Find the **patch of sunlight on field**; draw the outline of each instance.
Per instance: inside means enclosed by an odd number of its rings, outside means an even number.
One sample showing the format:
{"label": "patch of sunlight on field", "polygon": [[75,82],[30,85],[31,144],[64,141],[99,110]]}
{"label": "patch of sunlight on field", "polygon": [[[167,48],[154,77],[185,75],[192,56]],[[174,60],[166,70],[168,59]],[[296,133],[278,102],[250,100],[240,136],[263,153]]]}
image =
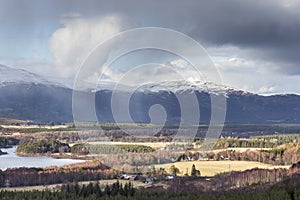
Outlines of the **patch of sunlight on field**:
{"label": "patch of sunlight on field", "polygon": [[169,167],[173,165],[174,165],[180,170],[180,174],[178,174],[179,176],[184,175],[187,171],[188,170],[189,175],[191,171],[191,169],[193,164],[195,164],[196,168],[196,169],[200,170],[201,174],[201,176],[213,176],[217,174],[226,172],[235,171],[243,171],[248,169],[259,168],[267,169],[280,168],[288,168],[291,166],[275,166],[270,164],[266,164],[257,162],[243,161],[191,161],[187,162],[178,162],[166,164],[157,165],[154,167],[159,168],[161,167],[164,168],[168,171]]}

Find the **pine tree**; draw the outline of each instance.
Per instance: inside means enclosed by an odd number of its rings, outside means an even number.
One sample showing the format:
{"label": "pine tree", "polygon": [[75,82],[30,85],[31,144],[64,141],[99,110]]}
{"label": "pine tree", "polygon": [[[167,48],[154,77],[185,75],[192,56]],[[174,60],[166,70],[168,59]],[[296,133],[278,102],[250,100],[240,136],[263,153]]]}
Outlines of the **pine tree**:
{"label": "pine tree", "polygon": [[200,171],[196,169],[195,165],[193,163],[191,171],[191,176],[200,176]]}
{"label": "pine tree", "polygon": [[129,187],[127,183],[125,183],[124,188],[124,196],[128,196],[129,194]]}
{"label": "pine tree", "polygon": [[170,168],[170,173],[173,174],[178,175],[176,174],[180,173],[179,169],[174,166],[176,165],[172,165]]}
{"label": "pine tree", "polygon": [[111,190],[109,186],[107,184],[104,191],[105,195],[110,196],[111,194]]}
{"label": "pine tree", "polygon": [[132,196],[134,195],[135,191],[132,184],[131,183],[130,181],[128,187],[129,185],[129,195]]}
{"label": "pine tree", "polygon": [[192,166],[191,172],[191,176],[195,176],[196,174],[196,168],[194,164]]}

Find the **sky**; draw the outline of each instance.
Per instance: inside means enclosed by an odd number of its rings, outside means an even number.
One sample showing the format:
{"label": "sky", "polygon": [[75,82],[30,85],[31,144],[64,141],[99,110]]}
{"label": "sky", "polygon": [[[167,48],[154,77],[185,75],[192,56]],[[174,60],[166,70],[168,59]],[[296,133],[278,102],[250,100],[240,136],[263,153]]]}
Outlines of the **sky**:
{"label": "sky", "polygon": [[[0,64],[15,68],[21,68],[44,76],[55,77],[67,80],[73,80],[84,61],[92,50],[96,48],[100,43],[123,31],[136,28],[151,27],[159,27],[171,29],[182,33],[192,38],[202,46],[214,63],[224,84],[240,89],[259,94],[300,93],[300,1],[296,0],[225,0],[163,0],[112,0],[108,1],[104,0],[40,0],[0,0]],[[131,63],[145,64],[149,61],[162,64],[157,66],[161,80],[170,76],[170,72],[160,68],[167,67],[177,67],[181,73],[190,74],[191,70],[187,67],[182,66],[185,61],[172,55],[145,50],[141,53],[118,60],[115,68],[106,74],[111,80],[121,77]],[[143,71],[141,69],[136,77],[145,77],[149,72],[149,68]]]}

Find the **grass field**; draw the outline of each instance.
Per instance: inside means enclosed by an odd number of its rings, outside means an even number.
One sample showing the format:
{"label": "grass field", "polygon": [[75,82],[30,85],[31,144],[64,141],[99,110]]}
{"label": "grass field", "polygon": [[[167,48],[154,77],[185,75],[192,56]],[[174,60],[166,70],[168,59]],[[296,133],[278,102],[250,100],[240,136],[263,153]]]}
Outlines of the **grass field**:
{"label": "grass field", "polygon": [[189,162],[178,162],[166,164],[158,165],[154,166],[157,168],[161,168],[160,167],[164,168],[168,171],[169,170],[170,166],[174,165],[180,170],[180,174],[177,175],[181,176],[179,175],[184,175],[187,171],[188,170],[189,175],[191,171],[191,169],[193,164],[195,164],[196,168],[196,169],[200,170],[201,174],[201,176],[213,176],[220,173],[234,171],[243,171],[248,169],[257,168],[271,169],[276,168],[287,168],[291,166],[275,166],[270,164],[266,164],[257,162],[243,161],[191,161]]}

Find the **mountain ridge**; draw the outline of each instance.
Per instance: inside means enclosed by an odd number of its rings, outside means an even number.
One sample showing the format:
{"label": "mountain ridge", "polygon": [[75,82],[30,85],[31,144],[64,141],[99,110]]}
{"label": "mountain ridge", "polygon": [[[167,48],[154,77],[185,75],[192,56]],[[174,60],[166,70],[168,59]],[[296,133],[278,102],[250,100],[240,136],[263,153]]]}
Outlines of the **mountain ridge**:
{"label": "mountain ridge", "polygon": [[[111,99],[114,91],[122,95],[132,95],[130,99],[130,104],[126,105],[120,97],[118,104],[119,106],[129,106],[130,114],[134,122],[150,123],[151,121],[149,114],[150,107],[158,103],[166,109],[167,118],[166,123],[181,123],[181,117],[180,102],[176,99],[176,94],[187,95],[195,95],[199,103],[200,116],[199,123],[209,123],[211,116],[211,95],[225,95],[227,103],[226,123],[300,123],[300,96],[295,94],[287,94],[264,96],[236,89],[226,86],[222,86],[211,83],[179,81],[173,82],[164,82],[147,84],[139,88],[131,94],[132,87],[128,90],[114,90],[114,83],[106,82],[106,86],[100,83],[92,90],[77,91],[85,97],[94,97],[96,102],[95,109],[99,122],[114,122],[114,118],[111,107]],[[73,92],[72,88],[58,84],[54,84],[40,76],[23,70],[13,69],[0,65],[0,98],[0,117],[8,117],[28,120],[66,122],[73,121],[72,104],[72,98]],[[191,105],[187,105],[188,112],[194,112],[196,108]],[[84,102],[82,107],[85,107]]]}

